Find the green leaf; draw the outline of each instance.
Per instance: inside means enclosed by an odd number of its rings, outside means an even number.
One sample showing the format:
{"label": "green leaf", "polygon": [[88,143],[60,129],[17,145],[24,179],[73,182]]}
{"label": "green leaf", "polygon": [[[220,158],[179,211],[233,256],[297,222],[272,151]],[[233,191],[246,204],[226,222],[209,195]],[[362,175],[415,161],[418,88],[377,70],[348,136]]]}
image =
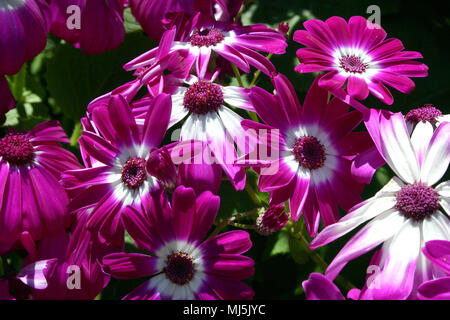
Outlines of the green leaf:
{"label": "green leaf", "polygon": [[293,260],[299,264],[305,264],[309,261],[309,257],[307,253],[304,249],[299,240],[289,235],[288,240],[289,248],[291,256],[292,256]]}
{"label": "green leaf", "polygon": [[281,254],[288,254],[290,251],[289,240],[289,236],[287,232],[281,231],[277,233],[277,239],[271,251],[270,252],[270,256],[273,256]]}
{"label": "green leaf", "polygon": [[144,34],[137,32],[135,33],[127,34],[124,42],[118,49],[98,55],[84,55],[81,50],[75,48],[69,44],[60,44],[54,48],[53,57],[46,60],[46,70],[45,77],[52,100],[56,107],[56,110],[60,109],[65,117],[77,121],[85,115],[87,105],[95,98],[111,91],[117,87],[133,79],[131,72],[126,72],[121,68],[124,64],[139,55],[151,49],[154,45],[150,39],[146,38]]}

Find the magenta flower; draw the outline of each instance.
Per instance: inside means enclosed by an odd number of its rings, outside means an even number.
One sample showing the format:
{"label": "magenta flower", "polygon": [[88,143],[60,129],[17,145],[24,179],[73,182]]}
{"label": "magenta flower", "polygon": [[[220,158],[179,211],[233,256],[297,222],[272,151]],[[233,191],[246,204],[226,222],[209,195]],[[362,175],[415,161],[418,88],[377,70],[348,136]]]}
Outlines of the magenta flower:
{"label": "magenta flower", "polygon": [[350,18],[348,24],[342,17],[331,17],[324,22],[320,20],[309,20],[304,23],[305,30],[299,30],[294,33],[293,40],[307,46],[296,51],[300,64],[294,69],[300,73],[324,71],[328,73],[320,80],[319,85],[323,88],[333,93],[340,89],[344,88],[346,94],[357,99],[365,99],[370,92],[384,103],[389,105],[393,104],[393,97],[385,85],[391,86],[403,93],[409,93],[416,87],[410,77],[427,77],[428,66],[411,59],[423,58],[420,53],[412,51],[401,51],[405,48],[400,40],[392,38],[386,39],[386,32],[378,25],[370,23],[363,17],[355,16]]}
{"label": "magenta flower", "polygon": [[91,233],[85,226],[89,216],[89,211],[87,210],[79,213],[75,227],[70,236],[64,231],[54,236],[48,237],[42,240],[37,248],[32,243],[28,246],[29,256],[24,262],[24,266],[16,277],[29,287],[29,296],[34,300],[60,300],[64,299],[79,300],[94,299],[103,289],[109,281],[109,276],[103,273],[99,261],[101,261],[104,255],[122,250],[122,247],[107,246],[99,242],[95,234]]}
{"label": "magenta flower", "polygon": [[67,209],[68,198],[64,190],[58,181],[63,171],[81,167],[74,155],[60,146],[57,142],[69,143],[69,140],[57,121],[48,121],[38,125],[29,131],[21,132],[12,130],[0,140],[0,192],[2,196],[0,207],[0,252],[4,253],[10,249],[12,245],[19,241],[22,232],[28,231],[35,242],[47,236],[58,233],[66,227],[70,222]]}
{"label": "magenta flower", "polygon": [[273,64],[266,58],[255,51],[267,52],[277,54],[284,54],[287,46],[286,39],[282,34],[263,25],[240,26],[232,24],[219,22],[204,24],[196,24],[194,18],[193,25],[182,30],[183,36],[177,36],[178,41],[175,41],[176,29],[174,28],[165,32],[159,46],[143,54],[124,66],[125,70],[145,69],[141,77],[148,78],[147,73],[164,68],[160,66],[162,62],[168,61],[172,57],[183,57],[182,61],[186,76],[194,65],[198,76],[202,79],[206,74],[211,57],[216,53],[230,62],[246,73],[250,72],[250,64],[270,76],[275,70]]}
{"label": "magenta flower", "polygon": [[214,221],[220,205],[220,198],[207,191],[197,197],[193,189],[180,186],[173,193],[171,205],[165,193],[155,194],[150,198],[150,203],[143,203],[142,212],[130,207],[124,215],[124,223],[128,232],[133,238],[138,248],[148,251],[150,255],[134,253],[115,253],[108,255],[103,259],[104,271],[114,277],[122,279],[152,277],[127,295],[124,299],[142,299],[146,300],[163,299],[251,299],[254,294],[252,289],[241,281],[252,276],[254,272],[254,260],[241,255],[252,247],[248,232],[237,230],[220,234],[203,241]]}
{"label": "magenta flower", "polygon": [[143,29],[152,40],[159,41],[163,33],[174,25],[183,23],[186,19],[191,18],[199,12],[201,12],[204,19],[231,22],[239,10],[242,4],[242,0],[218,0],[196,1],[172,0],[163,1],[155,0],[132,0],[130,3],[132,13]]}
{"label": "magenta flower", "polygon": [[137,205],[152,192],[161,187],[156,176],[161,172],[158,168],[154,173],[147,165],[150,155],[160,145],[167,129],[169,122],[171,106],[169,95],[162,94],[154,99],[142,128],[138,128],[128,103],[121,95],[113,95],[107,106],[94,108],[92,115],[92,124],[95,132],[84,130],[79,140],[83,156],[89,167],[85,169],[74,170],[65,172],[62,177],[63,184],[72,198],[70,208],[74,210],[90,207],[94,208],[87,224],[90,229],[100,231],[99,235],[107,242],[115,240],[123,243],[123,237],[120,214],[127,205]]}
{"label": "magenta flower", "polygon": [[[362,117],[358,111],[348,112],[349,106],[338,99],[333,99],[328,103],[328,93],[317,85],[321,78],[317,77],[306,96],[303,107],[301,107],[293,87],[286,77],[280,74],[273,78],[276,95],[272,95],[257,87],[252,88],[250,98],[257,113],[267,126],[247,120],[242,121],[242,126],[249,129],[274,131],[279,130],[271,139],[263,140],[264,149],[272,149],[275,141],[279,144],[275,148],[279,155],[275,158],[263,159],[263,154],[257,155],[258,159],[251,159],[254,166],[265,167],[270,166],[277,169],[268,169],[259,176],[258,185],[261,192],[270,192],[270,204],[279,204],[289,200],[292,220],[297,221],[303,212],[307,228],[311,236],[316,235],[321,217],[325,225],[330,225],[339,219],[338,205],[347,210],[360,201],[360,195],[364,184],[352,176],[352,160],[361,152],[371,147],[370,137],[364,132],[352,132],[361,121]],[[364,168],[360,169],[355,167],[354,172],[358,172],[362,177],[366,175]],[[247,156],[237,162],[245,165]]]}
{"label": "magenta flower", "polygon": [[[49,0],[51,15],[51,25],[50,32],[72,44],[76,47],[82,49],[83,53],[88,54],[98,54],[117,48],[123,42],[125,35],[125,31],[123,18],[124,0]],[[74,11],[69,14],[67,10],[72,6],[77,6],[80,8],[79,21],[74,15],[78,12]]]}
{"label": "magenta flower", "polygon": [[349,261],[383,244],[370,263],[377,268],[370,284],[361,291],[361,299],[404,299],[417,297],[417,288],[421,283],[440,277],[435,268],[420,251],[426,242],[432,240],[450,240],[450,223],[448,217],[440,211],[441,206],[447,214],[450,214],[449,190],[450,181],[447,181],[433,187],[444,175],[448,167],[450,159],[450,123],[444,122],[434,132],[430,122],[419,123],[410,137],[402,113],[392,114],[383,110],[379,115],[378,138],[375,142],[378,149],[396,176],[373,197],[357,205],[344,217],[339,222],[325,228],[312,242],[310,247],[314,249],[327,244],[355,229],[367,221],[371,221],[352,237],[334,259],[324,274],[330,279],[334,279]]}
{"label": "magenta flower", "polygon": [[425,256],[436,266],[447,275],[444,277],[426,282],[419,286],[418,291],[418,297],[423,300],[450,300],[450,241],[436,240],[432,241],[428,241],[422,250]]}
{"label": "magenta flower", "polygon": [[412,132],[413,128],[420,122],[427,122],[431,123],[434,127],[438,127],[441,123],[446,122],[450,122],[450,115],[446,114],[445,115],[437,108],[431,104],[425,104],[425,105],[415,108],[409,111],[405,116],[405,118],[409,133]]}
{"label": "magenta flower", "polygon": [[0,2],[0,75],[6,74],[11,75],[17,73],[25,62],[31,60],[45,48],[47,40],[47,33],[49,28],[48,13],[48,4],[43,0],[5,0]]}

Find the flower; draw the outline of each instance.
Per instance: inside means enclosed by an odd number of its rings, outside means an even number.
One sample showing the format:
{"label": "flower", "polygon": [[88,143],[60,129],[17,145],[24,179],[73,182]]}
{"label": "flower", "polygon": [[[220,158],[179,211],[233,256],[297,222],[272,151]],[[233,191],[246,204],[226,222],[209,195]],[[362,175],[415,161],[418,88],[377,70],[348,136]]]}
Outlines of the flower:
{"label": "flower", "polygon": [[450,300],[450,241],[436,240],[427,242],[422,250],[425,256],[436,266],[441,270],[445,272],[446,276],[441,278],[425,282],[418,287],[418,297],[423,300]]}
{"label": "flower", "polygon": [[123,242],[123,234],[120,219],[123,209],[128,205],[137,205],[152,192],[160,188],[160,184],[147,168],[147,163],[152,150],[156,149],[162,141],[168,126],[171,108],[169,95],[161,94],[154,99],[142,127],[138,128],[128,103],[121,95],[112,95],[108,104],[93,109],[91,125],[95,132],[84,130],[79,140],[83,156],[89,168],[67,171],[62,176],[63,184],[72,199],[69,207],[75,211],[83,208],[94,207],[86,227],[100,232],[99,236],[106,242],[115,241]]}
{"label": "flower", "polygon": [[11,129],[7,135],[0,139],[0,193],[2,197],[0,203],[0,253],[6,253],[15,243],[20,241],[21,234],[26,231],[30,233],[33,240],[37,241],[49,235],[54,235],[64,229],[70,221],[67,209],[68,198],[64,190],[58,181],[63,171],[81,167],[74,155],[60,146],[57,142],[69,143],[69,140],[57,121],[48,121],[39,124],[29,131],[18,131]]}
{"label": "flower", "polygon": [[422,106],[420,106],[409,111],[405,116],[406,123],[408,128],[408,131],[412,132],[413,129],[417,123],[422,122],[427,122],[431,123],[434,127],[438,127],[441,123],[446,121],[450,123],[450,115],[444,115],[441,110],[437,108],[432,104],[425,104]]}
{"label": "flower", "polygon": [[0,75],[12,75],[19,72],[23,64],[36,56],[45,48],[47,40],[47,34],[49,27],[48,15],[49,15],[47,3],[43,0],[3,0],[0,4],[0,52],[2,53],[0,57]]}
{"label": "flower", "polygon": [[286,224],[288,222],[289,216],[285,211],[284,205],[276,205],[270,207],[267,211],[259,215],[256,221],[256,231],[262,235],[266,236],[278,231],[282,229]]}
{"label": "flower", "polygon": [[248,232],[238,230],[226,232],[203,240],[215,219],[219,208],[220,198],[207,191],[197,197],[193,189],[180,186],[174,191],[171,205],[165,193],[155,194],[150,198],[150,203],[144,203],[141,211],[129,207],[124,216],[124,223],[128,232],[135,241],[137,247],[150,253],[151,255],[135,253],[115,253],[105,256],[103,260],[103,268],[105,272],[119,279],[141,278],[150,276],[152,277],[127,295],[124,299],[142,299],[146,300],[161,299],[248,299],[254,296],[253,290],[241,281],[252,276],[254,272],[254,261],[241,255],[252,247]]}
{"label": "flower", "polygon": [[447,214],[450,214],[450,206],[449,181],[441,183],[437,187],[433,187],[444,175],[448,167],[450,159],[450,123],[444,122],[434,132],[430,122],[420,122],[409,137],[404,117],[401,113],[392,114],[382,110],[379,114],[378,138],[375,142],[379,151],[396,175],[373,197],[357,205],[344,217],[338,222],[325,228],[311,243],[310,248],[314,249],[327,244],[344,235],[369,220],[371,221],[354,235],[341,250],[326,270],[325,275],[333,280],[349,261],[375,248],[383,243],[382,248],[373,256],[371,265],[376,267],[376,272],[372,275],[371,284],[362,289],[361,299],[404,299],[417,297],[417,287],[422,283],[440,276],[432,265],[421,252],[421,248],[430,240],[450,240],[450,225],[448,217],[440,211],[441,206]]}
{"label": "flower", "polygon": [[50,32],[72,44],[76,47],[82,49],[83,53],[88,54],[99,54],[117,48],[123,42],[125,35],[123,16],[124,5],[122,0],[50,0],[51,24]]}
{"label": "flower", "polygon": [[423,58],[420,53],[412,51],[402,51],[404,47],[401,41],[394,38],[386,39],[386,32],[378,25],[370,23],[364,17],[354,16],[349,19],[348,23],[342,17],[331,17],[324,22],[316,19],[309,20],[304,23],[305,30],[299,30],[294,33],[293,40],[307,46],[296,51],[300,64],[294,69],[300,73],[325,71],[328,73],[318,82],[321,87],[333,93],[341,88],[345,88],[345,93],[357,99],[365,99],[370,92],[384,103],[389,105],[393,104],[393,97],[384,84],[388,85],[404,93],[409,93],[416,87],[410,77],[427,77],[428,66],[411,59]]}
{"label": "flower", "polygon": [[240,26],[233,24],[221,22],[208,23],[204,24],[198,23],[194,20],[192,25],[182,30],[183,35],[175,37],[177,31],[175,27],[165,32],[158,47],[151,50],[134,59],[123,67],[127,70],[141,69],[142,77],[148,78],[147,73],[153,73],[157,70],[163,70],[163,63],[173,57],[182,56],[186,75],[194,65],[198,77],[203,78],[206,74],[211,58],[215,52],[246,73],[250,72],[250,64],[270,76],[276,70],[270,61],[254,50],[276,54],[284,54],[287,46],[286,39],[282,34],[263,25]]}
{"label": "flower", "polygon": [[[292,85],[284,75],[279,74],[272,79],[277,95],[271,95],[261,88],[253,87],[250,94],[251,101],[258,115],[267,125],[260,124],[245,119],[241,123],[243,127],[258,131],[265,130],[274,135],[269,139],[261,139],[259,150],[273,150],[277,155],[266,159],[263,153],[257,155],[247,154],[236,162],[243,165],[249,164],[256,167],[266,167],[259,177],[258,186],[262,192],[270,192],[270,204],[279,204],[289,200],[291,216],[294,221],[298,220],[302,212],[311,237],[316,234],[321,217],[325,225],[330,225],[339,219],[338,204],[347,210],[360,201],[360,194],[364,185],[351,175],[352,161],[358,154],[372,146],[368,134],[360,132],[352,132],[362,120],[361,114],[357,111],[347,112],[349,106],[338,99],[333,99],[328,103],[328,93],[317,85],[321,78],[317,77],[309,90],[302,108]],[[363,167],[362,176],[366,175]],[[249,156],[257,158],[248,160]],[[360,170],[355,167],[355,172]]]}
{"label": "flower", "polygon": [[194,16],[200,11],[206,20],[214,19],[218,21],[226,21],[231,22],[238,12],[242,4],[242,0],[224,0],[192,1],[188,2],[181,0],[169,0],[165,1],[153,0],[131,0],[130,4],[133,15],[150,38],[155,41],[159,41],[163,33],[175,24],[180,24],[180,20],[185,20]]}
{"label": "flower", "polygon": [[89,216],[89,210],[84,210],[78,214],[74,229],[69,233],[63,231],[56,235],[43,239],[37,248],[32,242],[27,248],[30,254],[24,261],[24,266],[16,277],[28,287],[28,295],[34,300],[60,300],[64,299],[75,300],[94,299],[108,283],[110,277],[102,272],[99,262],[106,254],[122,250],[122,247],[107,246],[99,242],[96,235],[90,232],[85,226]]}

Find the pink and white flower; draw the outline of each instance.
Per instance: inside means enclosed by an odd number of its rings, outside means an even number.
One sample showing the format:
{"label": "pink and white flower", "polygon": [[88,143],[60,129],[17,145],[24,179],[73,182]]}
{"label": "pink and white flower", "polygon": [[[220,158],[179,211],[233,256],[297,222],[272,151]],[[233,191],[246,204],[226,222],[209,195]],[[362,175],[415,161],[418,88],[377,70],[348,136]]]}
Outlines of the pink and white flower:
{"label": "pink and white flower", "polygon": [[404,47],[401,41],[394,38],[386,39],[386,33],[381,26],[368,22],[365,18],[357,16],[351,17],[347,23],[343,18],[334,16],[324,21],[315,19],[304,22],[305,30],[299,30],[294,33],[293,40],[307,46],[296,51],[300,64],[294,69],[300,73],[327,71],[325,76],[320,79],[319,86],[333,93],[343,88],[346,94],[357,99],[366,99],[369,92],[386,104],[391,105],[393,101],[393,97],[385,85],[392,87],[403,93],[409,93],[416,87],[410,77],[426,77],[428,68],[425,64],[412,60],[422,58],[420,52],[410,51],[403,51]]}
{"label": "pink and white flower", "polygon": [[71,197],[71,210],[94,207],[87,224],[88,228],[99,231],[102,240],[109,242],[115,240],[123,243],[123,229],[121,223],[121,212],[129,205],[139,205],[152,192],[160,188],[160,184],[156,176],[160,171],[158,166],[154,173],[147,165],[152,152],[157,149],[163,139],[169,123],[171,108],[170,97],[164,93],[153,99],[153,105],[147,114],[142,128],[138,128],[128,103],[120,94],[111,96],[109,104],[95,108],[92,113],[92,120],[90,124],[95,131],[83,131],[79,141],[84,159],[91,166],[85,169],[66,171],[62,178],[63,184]]}
{"label": "pink and white flower", "polygon": [[216,53],[246,73],[250,72],[250,64],[270,76],[275,70],[273,64],[265,57],[256,51],[266,52],[276,54],[284,54],[287,46],[286,39],[282,34],[263,25],[240,26],[227,23],[219,22],[200,24],[194,19],[189,27],[177,31],[175,27],[164,33],[159,46],[141,55],[124,66],[125,70],[133,70],[140,69],[143,78],[149,78],[148,73],[152,74],[159,70],[163,70],[165,65],[171,58],[181,56],[186,76],[194,65],[198,77],[202,78],[206,75],[211,58]]}
{"label": "pink and white flower", "polygon": [[251,248],[252,244],[248,233],[240,230],[226,232],[203,240],[215,220],[220,204],[220,198],[207,191],[197,196],[193,189],[180,186],[174,191],[171,204],[164,193],[154,194],[150,199],[150,203],[142,203],[142,210],[137,210],[130,207],[124,214],[124,223],[128,232],[135,241],[137,247],[150,253],[149,255],[137,253],[115,253],[105,256],[103,260],[104,271],[116,278],[125,279],[147,277],[152,277],[123,298],[125,299],[144,300],[175,299],[179,300],[206,299],[251,299],[254,294],[252,288],[240,281],[252,276],[254,272],[254,263],[252,259],[241,255]]}
{"label": "pink and white flower", "polygon": [[[371,280],[372,285],[366,285],[361,292],[361,299],[398,299],[417,298],[417,287],[424,282],[442,277],[443,273],[424,256],[421,250],[428,240],[450,240],[450,205],[449,180],[433,187],[444,175],[448,167],[450,159],[450,122],[442,123],[434,132],[430,122],[420,122],[410,137],[403,115],[399,113],[393,114],[386,111],[379,112],[378,138],[375,142],[379,151],[396,175],[373,197],[357,205],[344,217],[338,222],[325,228],[310,244],[312,249],[328,244],[353,230],[365,222],[370,221],[348,241],[326,270],[325,275],[330,279],[334,279],[349,261],[373,249],[382,243],[382,248],[373,256],[371,264],[379,269]],[[441,208],[448,214],[442,213]]]}
{"label": "pink and white flower", "polygon": [[364,167],[353,167],[354,175],[359,174],[359,179],[352,175],[352,167],[355,157],[372,146],[371,140],[367,133],[353,131],[363,119],[359,111],[348,112],[349,105],[336,98],[328,102],[328,93],[317,85],[321,78],[317,77],[309,90],[302,108],[292,85],[285,76],[279,74],[272,79],[277,94],[273,95],[258,87],[253,87],[250,94],[251,101],[258,115],[267,124],[262,124],[247,120],[241,122],[243,127],[257,131],[257,137],[262,129],[275,135],[270,139],[262,139],[260,149],[272,149],[273,144],[277,141],[277,156],[272,159],[263,159],[264,154],[258,154],[256,159],[247,159],[253,157],[251,153],[239,159],[239,164],[263,168],[268,166],[276,169],[268,169],[259,176],[258,185],[261,192],[270,192],[270,204],[279,204],[289,200],[292,220],[297,221],[303,212],[307,228],[311,236],[316,236],[321,217],[325,225],[334,224],[339,218],[338,205],[347,210],[360,201],[360,196],[367,173]]}

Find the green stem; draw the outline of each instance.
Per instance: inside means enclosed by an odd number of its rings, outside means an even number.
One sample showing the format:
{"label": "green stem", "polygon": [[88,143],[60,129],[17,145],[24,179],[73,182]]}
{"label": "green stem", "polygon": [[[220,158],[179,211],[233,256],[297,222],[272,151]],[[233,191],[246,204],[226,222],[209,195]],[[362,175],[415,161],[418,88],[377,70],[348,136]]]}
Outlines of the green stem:
{"label": "green stem", "polygon": [[[295,234],[291,234],[299,240],[306,253],[308,254],[313,261],[313,262],[317,264],[322,271],[325,271],[328,267],[328,265],[323,259],[317,252],[310,249],[309,248],[310,243],[309,242],[306,238],[301,231]],[[355,286],[349,281],[343,277],[339,275],[338,275],[335,280],[338,284],[342,286],[344,289],[348,291],[355,288]]]}
{"label": "green stem", "polygon": [[244,217],[258,213],[263,210],[266,210],[263,208],[254,208],[252,210],[240,213],[238,213],[231,217],[222,221],[218,224],[217,224],[215,229],[208,238],[211,238],[217,235],[222,229],[228,225],[232,225],[240,228],[247,229],[252,229],[255,227],[253,226],[236,223],[235,221]]}
{"label": "green stem", "polygon": [[240,87],[244,87],[240,73],[237,67],[233,64],[232,63],[232,68],[235,75],[237,79],[238,83]]}
{"label": "green stem", "polygon": [[[261,70],[257,70],[255,73],[253,78],[250,84],[250,88],[254,86],[261,73]],[[269,60],[270,60],[273,55],[272,53],[269,53],[266,58]]]}
{"label": "green stem", "polygon": [[262,207],[265,206],[249,183],[248,182],[245,186],[245,189],[252,200],[258,207]]}
{"label": "green stem", "polygon": [[82,126],[80,122],[76,122],[73,130],[72,135],[70,139],[70,145],[72,146],[76,146],[78,142],[79,137],[81,136],[82,130]]}

